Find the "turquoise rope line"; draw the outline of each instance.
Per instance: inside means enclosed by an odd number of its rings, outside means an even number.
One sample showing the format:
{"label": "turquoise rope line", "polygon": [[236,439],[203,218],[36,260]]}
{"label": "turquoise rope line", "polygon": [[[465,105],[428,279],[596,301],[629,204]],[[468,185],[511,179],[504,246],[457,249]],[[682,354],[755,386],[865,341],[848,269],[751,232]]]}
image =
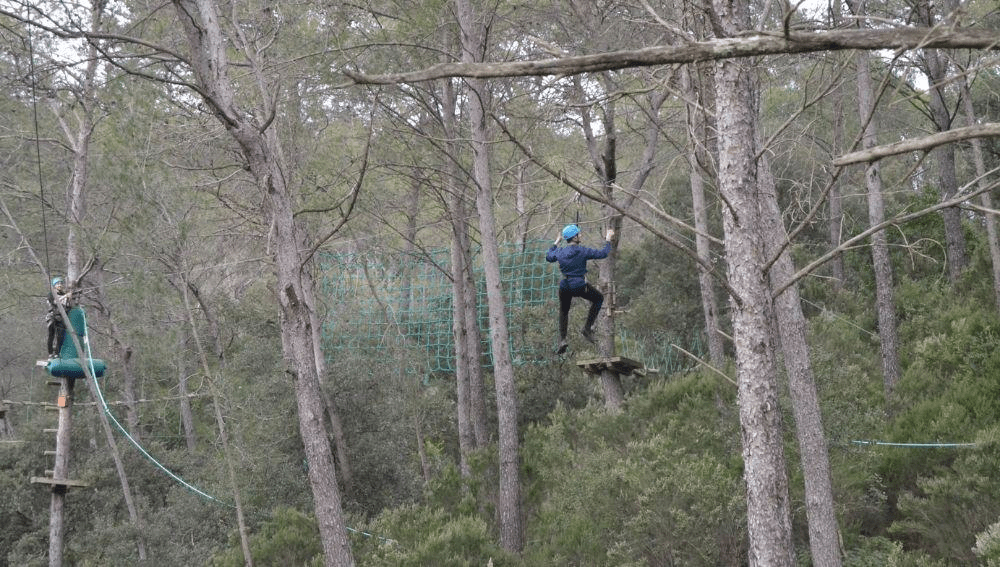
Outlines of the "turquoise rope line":
{"label": "turquoise rope line", "polygon": [[932,448],[957,448],[976,447],[978,443],[900,443],[876,441],[853,440],[852,443],[862,445],[890,446],[899,447]]}
{"label": "turquoise rope line", "polygon": [[81,306],[81,312],[83,316],[84,332],[84,344],[86,345],[88,361],[98,397],[104,411],[121,432],[132,444],[143,455],[158,468],[174,480],[194,493],[223,505],[233,507],[232,505],[222,501],[192,485],[166,467],[151,455],[147,451],[121,424],[110,410],[104,397],[93,366],[93,358],[89,341],[89,335],[86,331],[87,325],[85,313]]}
{"label": "turquoise rope line", "polygon": [[[87,325],[85,312],[81,306],[81,313],[83,317],[84,333],[83,337],[87,352],[88,363],[95,385],[95,389],[103,409],[120,431],[132,444],[143,455],[158,468],[174,480],[191,491],[207,499],[228,507],[235,508],[232,504],[222,501],[192,485],[170,470],[149,454],[141,444],[130,435],[113,414],[108,406],[96,376],[93,364],[93,357],[89,341],[89,336],[86,332]],[[397,543],[396,540],[375,535],[346,526],[346,530],[369,537],[376,538],[388,543]]]}

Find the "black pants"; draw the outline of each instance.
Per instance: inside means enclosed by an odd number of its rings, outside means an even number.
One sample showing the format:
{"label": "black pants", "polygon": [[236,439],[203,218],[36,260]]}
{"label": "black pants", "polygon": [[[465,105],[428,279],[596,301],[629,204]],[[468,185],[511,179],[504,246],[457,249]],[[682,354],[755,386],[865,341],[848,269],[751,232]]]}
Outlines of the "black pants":
{"label": "black pants", "polygon": [[599,312],[603,304],[604,296],[597,288],[588,283],[572,290],[569,290],[559,287],[559,298],[560,304],[559,325],[560,339],[565,339],[567,335],[568,317],[573,297],[579,297],[591,302],[585,326],[585,329],[591,329],[597,318]]}
{"label": "black pants", "polygon": [[47,347],[49,356],[59,356],[64,340],[66,327],[61,320],[53,320],[48,323],[48,328]]}

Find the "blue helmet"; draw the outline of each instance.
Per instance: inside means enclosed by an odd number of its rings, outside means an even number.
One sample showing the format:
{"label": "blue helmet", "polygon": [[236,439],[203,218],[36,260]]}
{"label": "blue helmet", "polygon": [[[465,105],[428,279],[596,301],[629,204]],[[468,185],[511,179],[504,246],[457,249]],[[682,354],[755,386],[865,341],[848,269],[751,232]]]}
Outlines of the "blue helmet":
{"label": "blue helmet", "polygon": [[568,241],[576,236],[581,232],[578,226],[574,224],[570,224],[565,227],[562,231],[562,235],[563,239]]}
{"label": "blue helmet", "polygon": [[54,287],[58,284],[63,282],[64,281],[62,277],[53,277],[51,281],[51,286]]}

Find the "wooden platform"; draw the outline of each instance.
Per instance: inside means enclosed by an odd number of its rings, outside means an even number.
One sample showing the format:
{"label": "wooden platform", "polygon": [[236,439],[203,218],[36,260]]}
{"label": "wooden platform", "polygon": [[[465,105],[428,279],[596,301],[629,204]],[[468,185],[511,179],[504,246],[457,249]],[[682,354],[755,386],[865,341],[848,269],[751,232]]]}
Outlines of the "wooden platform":
{"label": "wooden platform", "polygon": [[53,490],[60,490],[64,491],[70,488],[85,488],[90,486],[88,483],[76,480],[62,479],[57,480],[49,477],[30,477],[30,483],[35,484],[43,484],[50,485]]}
{"label": "wooden platform", "polygon": [[595,359],[579,360],[575,364],[587,373],[596,374],[609,370],[620,375],[624,375],[635,374],[641,376],[645,376],[645,368],[643,363],[624,357],[604,357]]}

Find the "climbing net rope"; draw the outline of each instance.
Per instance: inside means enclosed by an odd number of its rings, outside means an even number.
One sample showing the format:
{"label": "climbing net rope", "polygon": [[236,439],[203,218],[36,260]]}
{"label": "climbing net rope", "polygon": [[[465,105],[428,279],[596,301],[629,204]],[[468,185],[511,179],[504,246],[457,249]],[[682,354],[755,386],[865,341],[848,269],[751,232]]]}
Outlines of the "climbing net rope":
{"label": "climbing net rope", "polygon": [[[321,290],[331,307],[323,328],[325,345],[332,356],[346,352],[368,352],[376,350],[401,349],[410,353],[410,370],[422,373],[454,372],[453,300],[450,249],[440,248],[413,254],[351,253],[322,255],[320,259],[322,269]],[[539,316],[551,309],[556,297],[560,277],[557,266],[545,262],[545,254],[551,243],[547,241],[530,241],[523,245],[505,244],[499,249],[501,278],[509,321],[522,316],[527,311],[535,311]],[[485,361],[490,360],[486,288],[483,268],[476,254],[473,271],[476,289],[477,316]],[[516,363],[540,360],[545,354],[531,344],[523,333],[511,333],[511,353]]]}
{"label": "climbing net rope", "polygon": [[[321,291],[330,306],[323,328],[324,346],[332,358],[355,354],[406,352],[407,372],[420,375],[455,371],[450,249],[441,248],[412,253],[328,253],[319,258],[322,272],[320,279]],[[518,244],[504,244],[499,251],[501,280],[507,311],[512,358],[516,365],[551,360],[555,334],[560,274],[557,265],[544,260],[551,241],[536,240]],[[692,361],[668,346],[678,340],[694,353],[703,352],[698,336],[675,339],[619,328],[616,347],[619,354],[641,361],[662,373],[671,373],[693,366]],[[473,260],[479,324],[484,366],[489,367],[491,362],[485,278],[479,254]],[[586,310],[580,305],[575,311],[580,315]]]}

